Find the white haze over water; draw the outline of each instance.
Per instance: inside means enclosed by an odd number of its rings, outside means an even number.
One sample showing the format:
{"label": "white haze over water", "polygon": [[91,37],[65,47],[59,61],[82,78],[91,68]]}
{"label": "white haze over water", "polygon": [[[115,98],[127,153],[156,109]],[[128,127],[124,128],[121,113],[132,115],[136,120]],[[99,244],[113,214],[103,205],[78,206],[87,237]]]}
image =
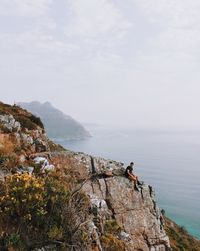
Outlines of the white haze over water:
{"label": "white haze over water", "polygon": [[5,102],[10,103],[22,101],[50,101],[57,107],[81,121],[135,127],[159,127],[200,126],[199,110],[200,104],[200,74],[199,70],[200,64],[200,0],[122,0],[11,0],[0,0],[0,99]]}

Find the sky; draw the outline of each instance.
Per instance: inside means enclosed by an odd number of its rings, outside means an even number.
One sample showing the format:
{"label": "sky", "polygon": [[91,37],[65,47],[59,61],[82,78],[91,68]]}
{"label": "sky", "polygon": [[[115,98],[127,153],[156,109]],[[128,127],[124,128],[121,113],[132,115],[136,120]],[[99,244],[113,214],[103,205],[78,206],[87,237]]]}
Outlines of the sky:
{"label": "sky", "polygon": [[198,127],[200,123],[200,116],[199,112],[200,100],[200,0],[194,0],[77,0],[0,0],[0,100],[6,103],[25,102],[36,100],[42,102],[49,101],[56,107],[80,121],[109,125],[116,125],[134,127],[161,127],[165,128],[180,127]]}

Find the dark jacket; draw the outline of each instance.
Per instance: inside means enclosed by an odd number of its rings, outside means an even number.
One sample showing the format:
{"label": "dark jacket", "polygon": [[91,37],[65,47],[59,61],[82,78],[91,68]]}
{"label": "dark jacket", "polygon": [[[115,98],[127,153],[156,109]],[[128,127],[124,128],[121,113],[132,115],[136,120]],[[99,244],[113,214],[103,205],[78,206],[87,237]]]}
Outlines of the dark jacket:
{"label": "dark jacket", "polygon": [[129,177],[129,173],[131,173],[131,175],[133,171],[133,167],[132,166],[128,166],[125,171],[125,176],[128,177]]}

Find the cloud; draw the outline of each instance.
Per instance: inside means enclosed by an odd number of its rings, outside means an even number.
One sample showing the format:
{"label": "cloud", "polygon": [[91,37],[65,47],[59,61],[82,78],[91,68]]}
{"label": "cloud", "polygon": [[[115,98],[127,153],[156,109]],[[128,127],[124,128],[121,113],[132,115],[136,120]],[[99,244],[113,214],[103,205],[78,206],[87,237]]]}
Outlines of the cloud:
{"label": "cloud", "polygon": [[199,14],[200,6],[200,2],[197,0],[190,1],[186,0],[150,0],[152,1],[144,0],[133,0],[134,3],[136,3],[141,7],[148,17],[152,22],[157,22],[159,19],[160,24],[164,26],[170,27],[183,28],[190,28],[194,25],[196,25],[200,26],[200,22],[199,24],[200,18]]}
{"label": "cloud", "polygon": [[35,17],[43,15],[49,8],[52,2],[52,0],[11,0],[13,1],[7,0],[1,0],[0,7],[0,13],[1,15],[16,16]]}
{"label": "cloud", "polygon": [[199,56],[197,52],[200,50],[200,2],[197,0],[190,1],[186,0],[150,0],[152,1],[144,0],[133,0],[133,2],[139,6],[143,14],[146,21],[154,32],[146,37],[146,48],[142,52],[138,53],[139,60],[142,65],[149,65],[150,70],[153,68],[168,71],[179,69],[188,69],[197,65],[198,58]]}
{"label": "cloud", "polygon": [[70,52],[72,50],[76,48],[76,46],[72,44],[64,43],[64,42],[53,37],[52,35],[37,31],[32,31],[30,32],[25,32],[17,34],[13,34],[5,33],[0,35],[0,39],[1,51],[7,51],[8,52],[13,49],[15,52],[20,51],[23,53],[37,54],[38,53],[49,53],[53,52],[58,53]]}
{"label": "cloud", "polygon": [[16,79],[24,78],[26,77],[31,82],[36,76],[40,76],[40,78],[47,78],[48,76],[57,75],[57,79],[58,77],[63,74],[65,67],[69,64],[70,58],[72,61],[72,54],[76,52],[78,49],[75,45],[62,41],[47,33],[36,31],[32,31],[28,32],[24,32],[16,34],[12,34],[6,33],[0,35],[0,52],[1,56],[0,61],[0,70],[2,78],[8,78],[10,76],[10,72],[12,72],[12,77]]}
{"label": "cloud", "polygon": [[[174,123],[189,122],[190,113],[184,114],[181,121],[175,117],[189,107],[198,114],[199,100],[199,88],[200,14],[200,2],[196,0],[138,0],[33,0],[0,0],[0,56],[0,73],[2,85],[1,96],[7,99],[13,99],[12,89],[19,99],[49,99],[55,101],[55,104],[63,104],[63,110],[71,109],[77,117],[84,119],[87,110],[87,120],[91,120],[91,110],[94,120],[103,120],[118,123],[119,116],[124,123],[141,124],[145,125],[168,122]],[[192,121],[199,120],[198,116],[194,116]],[[177,113],[173,110],[178,106]],[[174,118],[170,117],[174,112]],[[192,101],[196,102],[193,106]]]}
{"label": "cloud", "polygon": [[66,34],[71,35],[79,36],[88,38],[95,38],[103,36],[109,36],[116,35],[121,38],[127,31],[130,26],[130,24],[126,19],[121,12],[113,2],[109,0],[66,0],[71,14],[71,22],[67,25]]}

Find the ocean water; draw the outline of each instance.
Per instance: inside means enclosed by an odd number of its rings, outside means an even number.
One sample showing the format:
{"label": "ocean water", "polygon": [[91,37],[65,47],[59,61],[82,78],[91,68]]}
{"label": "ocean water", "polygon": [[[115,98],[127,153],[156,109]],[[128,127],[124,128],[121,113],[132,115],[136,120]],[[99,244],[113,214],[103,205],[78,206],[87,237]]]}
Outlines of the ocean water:
{"label": "ocean water", "polygon": [[72,141],[58,142],[69,149],[87,153],[124,162],[127,166],[131,161],[135,162],[135,171],[141,180],[152,185],[156,192],[156,196],[159,207],[165,209],[167,215],[180,225],[185,227],[190,233],[200,239],[200,131],[185,130],[179,131],[137,130],[127,129],[112,129],[100,127],[94,127],[89,129],[93,137],[89,139],[80,141]]}

